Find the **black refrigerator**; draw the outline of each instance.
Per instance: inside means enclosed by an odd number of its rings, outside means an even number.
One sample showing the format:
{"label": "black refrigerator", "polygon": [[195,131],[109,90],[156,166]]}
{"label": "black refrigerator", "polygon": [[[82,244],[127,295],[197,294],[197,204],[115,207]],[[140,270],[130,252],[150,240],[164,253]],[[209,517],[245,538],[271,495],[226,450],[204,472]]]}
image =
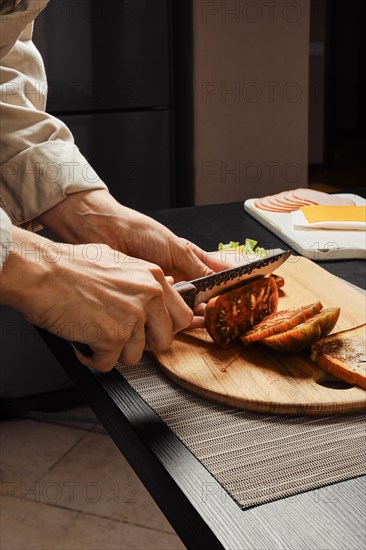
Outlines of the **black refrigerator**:
{"label": "black refrigerator", "polygon": [[169,0],[52,0],[35,22],[34,41],[43,56],[48,77],[48,96],[47,111],[64,121],[71,131],[79,148],[115,197],[125,205],[141,210],[168,208],[174,205],[173,156],[173,124],[171,18]]}
{"label": "black refrigerator", "polygon": [[[77,145],[116,198],[125,205],[141,210],[149,210],[172,207],[175,203],[173,168],[173,123],[171,17],[169,0],[51,0],[49,5],[36,20],[34,28],[34,40],[44,59],[49,85],[47,111],[63,120],[73,133]],[[71,383],[33,327],[24,321],[16,311],[2,306],[0,310],[1,332],[0,407],[4,412],[37,407],[41,401],[55,403],[54,394],[61,396],[61,403],[68,401],[73,392]]]}

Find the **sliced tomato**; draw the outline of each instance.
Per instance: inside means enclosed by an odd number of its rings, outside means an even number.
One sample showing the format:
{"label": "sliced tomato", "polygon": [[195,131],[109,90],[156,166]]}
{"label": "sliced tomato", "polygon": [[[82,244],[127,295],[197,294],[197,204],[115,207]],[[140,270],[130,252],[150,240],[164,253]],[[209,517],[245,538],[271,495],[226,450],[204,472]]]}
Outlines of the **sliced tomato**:
{"label": "sliced tomato", "polygon": [[329,308],[299,324],[293,328],[284,332],[267,337],[259,342],[273,349],[284,352],[297,352],[309,347],[319,338],[329,333],[334,327],[338,319],[340,312],[340,308]]}
{"label": "sliced tomato", "polygon": [[322,308],[321,301],[313,304],[308,305],[297,308],[292,308],[287,310],[276,312],[265,318],[242,336],[241,339],[245,345],[255,342],[276,334],[287,331],[291,329],[310,318],[319,313]]}
{"label": "sliced tomato", "polygon": [[278,288],[282,288],[285,284],[285,281],[283,277],[275,274],[274,274],[272,275],[271,275],[274,279]]}
{"label": "sliced tomato", "polygon": [[205,311],[205,326],[211,337],[217,344],[224,348],[229,348],[238,341],[239,337],[251,327],[265,317],[276,311],[278,302],[278,290],[274,277],[270,276],[258,279],[210,300],[207,305]]}

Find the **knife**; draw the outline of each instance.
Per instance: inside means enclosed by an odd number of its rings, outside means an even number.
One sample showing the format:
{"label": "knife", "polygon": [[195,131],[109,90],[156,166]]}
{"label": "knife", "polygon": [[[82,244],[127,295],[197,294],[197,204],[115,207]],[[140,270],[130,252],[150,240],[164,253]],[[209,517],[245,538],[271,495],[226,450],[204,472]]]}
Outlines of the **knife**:
{"label": "knife", "polygon": [[[195,306],[238,286],[251,280],[271,274],[286,261],[292,252],[291,250],[273,249],[266,258],[262,258],[245,264],[193,280],[180,282],[173,284],[173,288],[179,293],[185,302],[192,310]],[[72,346],[89,358],[93,352],[86,344],[75,342],[70,342]]]}
{"label": "knife", "polygon": [[252,279],[271,274],[286,261],[293,251],[289,250],[275,249],[270,251],[268,256],[255,261],[219,272],[187,282],[183,282],[175,283],[173,286],[178,292],[189,307],[192,309],[197,305],[201,303],[206,302],[210,299],[251,280]]}

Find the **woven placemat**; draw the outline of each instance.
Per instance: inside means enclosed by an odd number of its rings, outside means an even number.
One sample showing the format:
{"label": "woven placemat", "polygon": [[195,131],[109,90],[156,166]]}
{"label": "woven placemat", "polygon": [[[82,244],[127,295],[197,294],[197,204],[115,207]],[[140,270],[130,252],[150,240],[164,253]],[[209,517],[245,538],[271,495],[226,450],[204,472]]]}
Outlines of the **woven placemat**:
{"label": "woven placemat", "polygon": [[131,367],[117,366],[118,370],[135,390],[169,427],[243,509],[362,475],[366,472],[366,444],[365,415],[350,415],[315,418],[304,416],[280,416],[255,413],[217,404],[193,395],[176,385],[165,377],[152,357],[147,355],[136,365]]}

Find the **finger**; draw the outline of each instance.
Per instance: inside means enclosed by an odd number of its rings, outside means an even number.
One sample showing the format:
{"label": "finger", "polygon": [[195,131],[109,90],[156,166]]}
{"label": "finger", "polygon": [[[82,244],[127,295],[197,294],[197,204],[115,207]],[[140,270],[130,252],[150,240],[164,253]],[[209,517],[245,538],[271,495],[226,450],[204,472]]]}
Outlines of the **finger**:
{"label": "finger", "polygon": [[203,316],[194,316],[193,320],[189,328],[191,329],[200,328],[205,328],[205,321]]}
{"label": "finger", "polygon": [[193,313],[178,293],[166,280],[158,270],[153,274],[161,286],[161,295],[155,297],[150,301],[147,314],[145,329],[146,344],[156,349],[166,349],[170,347],[174,334],[190,326],[193,318]]}
{"label": "finger", "polygon": [[175,284],[174,283],[174,278],[171,276],[166,276],[165,278],[167,282],[171,285]]}
{"label": "finger", "polygon": [[194,317],[192,323],[189,328],[191,329],[198,328],[204,328],[205,326],[205,319],[204,317],[206,306],[205,302],[201,304],[198,304],[194,309]]}
{"label": "finger", "polygon": [[190,326],[193,319],[193,312],[187,305],[177,291],[170,286],[166,284],[162,284],[164,293],[165,303],[167,310],[173,322],[173,332],[174,334]]}
{"label": "finger", "polygon": [[[163,293],[161,297],[156,297],[150,301],[148,309],[145,327],[145,340],[146,338],[145,346],[147,346],[151,349],[160,350],[166,349],[170,347],[173,337],[173,320],[168,310],[165,300],[165,294]],[[171,289],[170,285],[167,282],[167,287]]]}
{"label": "finger", "polygon": [[207,303],[202,303],[195,306],[195,307],[193,311],[196,316],[204,316]]}
{"label": "finger", "polygon": [[128,366],[131,365],[135,365],[141,359],[145,346],[145,329],[142,323],[138,323],[135,327],[131,334],[129,339],[125,344],[119,357],[119,361],[123,364]]}
{"label": "finger", "polygon": [[223,251],[206,252],[206,261],[209,266],[216,272],[221,271],[222,267],[220,266],[225,266],[224,269],[241,265],[245,265],[253,261],[260,259],[258,255],[254,254],[244,253],[237,250],[221,250]]}
{"label": "finger", "polygon": [[92,368],[98,371],[103,372],[107,372],[113,369],[118,360],[120,353],[120,347],[114,347],[113,349],[103,350],[99,348],[94,348],[90,346],[92,350],[93,354],[91,357],[87,357],[77,350],[75,348],[75,353],[79,361],[88,368]]}
{"label": "finger", "polygon": [[177,257],[176,266],[185,276],[187,280],[193,279],[205,276],[210,274],[214,271],[203,261],[205,258],[205,254],[200,248],[189,241],[184,241],[184,250],[178,259]]}
{"label": "finger", "polygon": [[205,251],[190,241],[185,241],[185,253],[177,259],[176,266],[180,268],[181,272],[185,274],[188,280],[209,275],[215,272],[230,268],[232,264],[219,258],[216,253],[210,253]]}
{"label": "finger", "polygon": [[191,243],[191,248],[194,253],[201,262],[207,267],[213,271],[210,272],[218,272],[223,270],[228,269],[238,264],[239,260],[239,255],[242,260],[239,254],[235,255],[235,253],[230,256],[229,254],[222,251],[207,252],[203,250],[193,243]]}

